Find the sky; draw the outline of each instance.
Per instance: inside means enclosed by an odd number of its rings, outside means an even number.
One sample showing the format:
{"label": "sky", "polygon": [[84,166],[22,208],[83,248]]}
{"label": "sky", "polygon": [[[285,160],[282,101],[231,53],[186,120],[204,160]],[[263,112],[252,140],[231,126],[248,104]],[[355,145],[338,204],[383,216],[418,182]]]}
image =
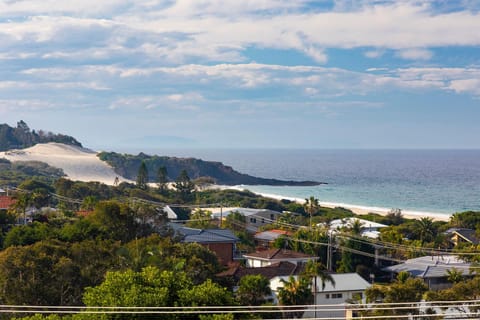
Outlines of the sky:
{"label": "sky", "polygon": [[87,147],[106,150],[160,150],[164,148],[355,148],[480,148],[480,1],[476,0],[204,0],[42,0],[0,0],[0,123],[14,124],[23,119],[30,127],[74,136]]}

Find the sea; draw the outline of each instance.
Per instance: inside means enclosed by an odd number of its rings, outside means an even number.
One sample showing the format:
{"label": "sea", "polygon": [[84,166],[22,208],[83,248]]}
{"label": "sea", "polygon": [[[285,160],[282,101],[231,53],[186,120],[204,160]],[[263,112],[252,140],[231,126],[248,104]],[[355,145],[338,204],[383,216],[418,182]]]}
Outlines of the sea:
{"label": "sea", "polygon": [[316,186],[300,187],[278,186],[237,186],[257,193],[273,195],[279,197],[304,199],[311,196],[318,198],[320,202],[327,202],[346,206],[350,205],[389,210],[395,208],[408,211],[446,215],[469,210],[480,210],[480,150],[335,150],[293,149],[192,149],[188,150],[178,149],[167,149],[154,151],[153,154],[183,157],[193,157],[205,160],[219,161],[241,172],[260,177],[288,180],[312,180],[327,183]]}

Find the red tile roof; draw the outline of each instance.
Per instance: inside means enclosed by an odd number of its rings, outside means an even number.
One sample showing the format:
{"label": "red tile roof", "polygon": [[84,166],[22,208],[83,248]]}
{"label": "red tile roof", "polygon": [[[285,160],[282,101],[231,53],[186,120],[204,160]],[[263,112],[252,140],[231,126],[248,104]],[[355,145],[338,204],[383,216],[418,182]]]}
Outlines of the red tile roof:
{"label": "red tile roof", "polygon": [[6,196],[0,195],[0,209],[7,209],[16,202],[16,200],[9,196]]}

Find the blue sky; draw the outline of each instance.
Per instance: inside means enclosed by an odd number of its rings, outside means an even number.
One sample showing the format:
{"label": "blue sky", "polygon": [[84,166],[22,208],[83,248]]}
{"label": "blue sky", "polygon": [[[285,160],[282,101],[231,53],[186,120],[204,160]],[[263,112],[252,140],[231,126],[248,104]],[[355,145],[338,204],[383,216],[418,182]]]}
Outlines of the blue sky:
{"label": "blue sky", "polygon": [[320,0],[316,1],[266,0],[87,0],[53,1],[53,0],[0,1],[0,122],[13,125],[22,118],[34,129],[44,129],[74,135],[88,147],[109,150],[186,148],[480,148],[480,5],[480,1],[418,0]]}

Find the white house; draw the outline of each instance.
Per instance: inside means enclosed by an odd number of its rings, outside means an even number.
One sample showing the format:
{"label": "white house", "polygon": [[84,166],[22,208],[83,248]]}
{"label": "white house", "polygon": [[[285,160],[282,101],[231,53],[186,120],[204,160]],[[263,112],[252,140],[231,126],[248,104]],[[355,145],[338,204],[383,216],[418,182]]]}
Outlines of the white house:
{"label": "white house", "polygon": [[367,220],[354,217],[349,217],[351,218],[337,219],[331,221],[329,227],[332,232],[338,232],[344,229],[351,228],[356,221],[357,221],[361,224],[362,230],[361,234],[362,236],[375,239],[379,237],[380,233],[379,229],[384,228],[389,226],[383,224]]}
{"label": "white house", "polygon": [[308,262],[310,260],[317,260],[319,257],[312,256],[302,253],[284,249],[273,248],[273,249],[253,253],[245,254],[243,255],[246,260],[246,266],[253,268],[269,266],[276,263],[281,262],[288,262],[292,263],[296,265]]}
{"label": "white house", "polygon": [[166,213],[169,220],[176,220],[178,218],[177,215],[170,206],[167,205],[163,207],[163,211]]}
{"label": "white house", "polygon": [[256,232],[260,226],[266,225],[275,222],[282,213],[274,210],[266,209],[242,208],[238,207],[236,208],[225,208],[222,210],[212,210],[212,218],[217,219],[223,219],[229,215],[235,212],[239,213],[245,217],[246,227],[247,231]]}
{"label": "white house", "polygon": [[[331,274],[334,281],[335,285],[329,282],[325,282],[325,288],[322,288],[322,280],[318,277],[316,281],[315,296],[314,306],[306,310],[303,316],[305,318],[320,318],[324,319],[331,318],[346,318],[348,313],[345,305],[357,301],[365,303],[365,290],[372,285],[356,273],[344,273],[342,274]],[[278,290],[283,287],[282,279],[288,281],[287,276],[271,278],[270,285],[275,301],[278,302]]]}

